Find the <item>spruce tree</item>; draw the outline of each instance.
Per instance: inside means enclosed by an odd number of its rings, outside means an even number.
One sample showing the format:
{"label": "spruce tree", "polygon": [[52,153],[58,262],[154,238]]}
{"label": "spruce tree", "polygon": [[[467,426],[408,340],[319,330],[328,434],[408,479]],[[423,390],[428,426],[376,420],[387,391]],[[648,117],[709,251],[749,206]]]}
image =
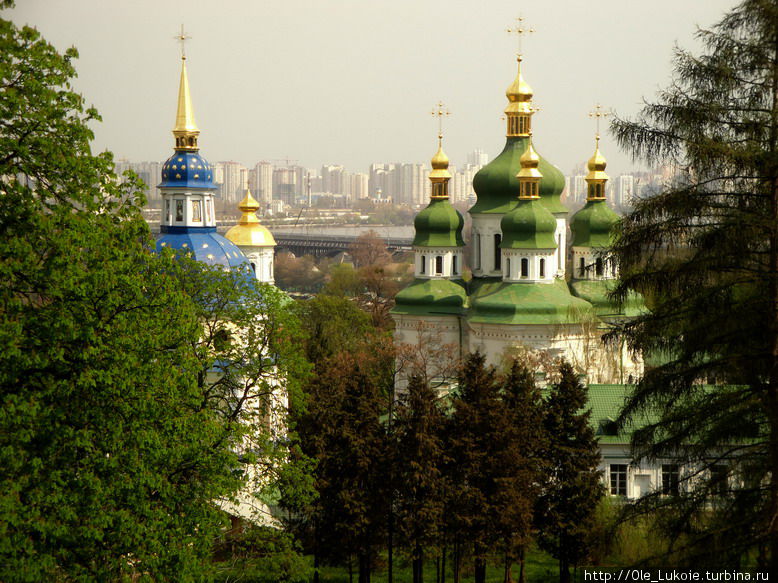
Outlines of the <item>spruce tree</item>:
{"label": "spruce tree", "polygon": [[539,502],[540,545],[559,561],[560,583],[570,583],[570,567],[578,564],[587,558],[589,551],[590,532],[594,523],[596,507],[604,492],[598,467],[600,456],[594,431],[590,424],[590,412],[585,410],[588,395],[569,363],[563,362],[560,367],[560,382],[552,387],[546,402],[544,425],[549,439],[545,455],[550,467]]}
{"label": "spruce tree", "polygon": [[438,401],[439,395],[419,375],[413,375],[405,392],[398,401],[393,422],[393,453],[392,457],[393,479],[396,484],[396,511],[394,516],[401,545],[405,547],[411,557],[413,583],[422,583],[425,556],[439,544],[442,528],[444,496],[445,490],[443,479],[444,450],[443,435],[444,416]]}
{"label": "spruce tree", "polygon": [[759,548],[763,567],[778,573],[778,2],[774,0],[744,0],[711,29],[696,33],[705,51],[699,56],[677,49],[673,83],[634,120],[617,119],[612,126],[618,141],[636,157],[673,173],[658,194],[638,200],[633,211],[623,219],[613,251],[622,272],[615,296],[623,301],[633,291],[643,293],[652,309],[623,328],[631,347],[659,365],[648,369],[622,413],[621,422],[644,426],[633,433],[634,458],[673,459],[699,478],[727,472],[727,496],[719,496],[711,512],[712,480],[696,479],[670,501],[649,496],[641,504],[683,505],[669,524],[671,536],[683,536],[690,562],[701,566],[734,565],[750,549]]}

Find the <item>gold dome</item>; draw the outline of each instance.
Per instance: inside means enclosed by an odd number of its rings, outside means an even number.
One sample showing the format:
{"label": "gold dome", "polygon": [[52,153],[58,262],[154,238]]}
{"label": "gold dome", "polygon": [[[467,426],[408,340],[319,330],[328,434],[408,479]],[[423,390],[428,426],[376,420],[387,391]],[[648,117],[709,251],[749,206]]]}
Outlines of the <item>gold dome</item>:
{"label": "gold dome", "polygon": [[512,84],[506,89],[506,96],[511,103],[532,101],[533,91],[531,87],[524,79],[521,73],[521,64],[522,58],[519,54],[517,58],[518,64],[518,70],[517,75]]}
{"label": "gold dome", "polygon": [[533,146],[531,132],[530,135],[527,148],[520,158],[520,162],[521,168],[516,177],[521,181],[521,179],[538,179],[542,178],[542,175],[538,168],[540,160],[540,158]]}
{"label": "gold dome", "polygon": [[596,145],[594,153],[587,163],[587,167],[589,171],[586,177],[587,180],[608,180],[609,178],[605,171],[607,165],[607,161],[600,151],[599,148],[599,134],[596,138]]}
{"label": "gold dome", "polygon": [[261,225],[255,213],[260,207],[259,203],[253,197],[248,189],[246,195],[242,201],[237,206],[243,213],[237,225],[233,226],[225,233],[225,237],[238,246],[245,246],[268,247],[276,245],[273,235],[265,226]]}
{"label": "gold dome", "polygon": [[449,166],[449,158],[445,153],[442,148],[442,141],[439,136],[439,147],[436,153],[431,160],[431,165],[434,170],[447,170]]}

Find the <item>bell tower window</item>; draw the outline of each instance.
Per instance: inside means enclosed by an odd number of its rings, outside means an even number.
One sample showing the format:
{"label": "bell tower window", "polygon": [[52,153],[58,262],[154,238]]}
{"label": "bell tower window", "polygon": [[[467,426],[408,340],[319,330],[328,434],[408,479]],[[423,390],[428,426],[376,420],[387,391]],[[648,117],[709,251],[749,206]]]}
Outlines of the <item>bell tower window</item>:
{"label": "bell tower window", "polygon": [[501,234],[494,234],[494,270],[496,271],[501,269],[501,251],[500,247],[501,239]]}
{"label": "bell tower window", "polygon": [[529,276],[529,260],[526,258],[522,258],[521,261],[521,269],[520,273],[522,278],[525,278]]}

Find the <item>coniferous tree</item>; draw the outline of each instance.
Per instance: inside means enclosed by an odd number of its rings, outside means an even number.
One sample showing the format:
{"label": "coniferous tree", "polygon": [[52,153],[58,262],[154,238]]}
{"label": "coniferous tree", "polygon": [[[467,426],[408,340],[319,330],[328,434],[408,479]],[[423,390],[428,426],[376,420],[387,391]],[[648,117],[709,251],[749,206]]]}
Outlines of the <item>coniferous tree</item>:
{"label": "coniferous tree", "polygon": [[[674,172],[659,194],[638,200],[633,212],[624,218],[613,251],[623,278],[615,293],[618,300],[637,290],[648,298],[651,311],[626,325],[623,331],[634,349],[663,363],[647,371],[624,410],[621,421],[645,425],[633,434],[634,458],[672,458],[695,469],[698,476],[729,473],[724,485],[728,496],[718,496],[715,512],[711,512],[712,481],[699,479],[671,500],[648,496],[641,504],[683,504],[683,511],[664,514],[679,518],[669,522],[670,536],[683,535],[689,560],[698,565],[733,564],[750,549],[759,548],[764,567],[778,573],[778,2],[774,0],[744,0],[711,29],[697,32],[705,52],[699,56],[677,49],[673,83],[633,121],[618,119],[612,124],[617,140],[636,157]],[[711,543],[717,537],[724,545]]]}
{"label": "coniferous tree", "polygon": [[544,456],[547,449],[547,438],[543,421],[544,410],[540,392],[535,384],[534,376],[524,364],[514,361],[503,382],[498,412],[498,421],[494,428],[494,448],[491,465],[495,481],[495,493],[492,520],[498,541],[498,546],[505,558],[504,582],[508,583],[512,578],[511,572],[513,563],[518,560],[520,564],[519,581],[523,583],[525,550],[531,541],[534,527],[534,512],[548,465]]}
{"label": "coniferous tree", "polygon": [[453,401],[453,414],[447,429],[449,442],[450,458],[448,465],[448,474],[451,481],[451,493],[447,519],[455,537],[454,561],[455,583],[458,579],[460,562],[465,543],[472,549],[475,568],[475,583],[484,583],[486,575],[486,560],[496,538],[495,530],[492,523],[496,489],[492,463],[495,429],[500,413],[500,384],[494,367],[485,367],[485,357],[479,352],[466,357],[459,378],[459,386]]}
{"label": "coniferous tree", "polygon": [[444,422],[444,416],[438,401],[438,393],[433,389],[418,375],[413,375],[405,392],[398,401],[393,422],[393,453],[392,458],[393,478],[396,484],[396,511],[394,517],[401,544],[407,548],[412,560],[413,583],[422,583],[425,555],[439,543],[442,528],[444,496],[445,492],[442,469],[445,455],[442,430]]}
{"label": "coniferous tree", "polygon": [[577,377],[569,363],[563,362],[560,368],[560,382],[552,388],[546,402],[544,423],[548,438],[548,444],[545,454],[550,467],[544,487],[544,491],[539,500],[539,543],[559,561],[560,583],[570,583],[570,567],[578,564],[587,558],[589,551],[589,534],[592,529],[597,505],[604,492],[598,467],[600,456],[594,431],[590,424],[590,412],[584,410],[587,402],[586,390]]}

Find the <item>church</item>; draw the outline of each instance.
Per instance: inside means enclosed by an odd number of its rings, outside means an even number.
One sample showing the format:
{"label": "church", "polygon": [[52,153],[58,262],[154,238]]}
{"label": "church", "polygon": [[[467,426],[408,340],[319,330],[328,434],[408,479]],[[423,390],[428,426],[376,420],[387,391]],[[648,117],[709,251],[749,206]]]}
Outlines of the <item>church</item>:
{"label": "church", "polygon": [[458,356],[479,351],[496,366],[517,349],[544,353],[553,358],[564,357],[592,383],[627,383],[641,375],[643,361],[628,354],[623,346],[602,344],[600,337],[612,324],[637,313],[643,307],[636,297],[619,309],[607,297],[619,270],[606,256],[613,226],[620,220],[605,200],[606,160],[599,148],[599,136],[588,164],[586,205],[571,217],[561,200],[565,182],[563,174],[535,150],[533,143],[533,90],[523,77],[519,55],[517,76],[507,89],[506,142],[503,151],[477,173],[472,183],[478,200],[469,210],[472,221],[469,263],[473,275],[470,281],[464,282],[465,248],[463,216],[450,204],[448,193],[449,161],[440,144],[432,160],[430,204],[415,217],[414,257],[414,281],[397,295],[392,315],[396,325],[395,339],[400,343],[417,344],[420,332],[434,328],[441,343],[457,347]]}

